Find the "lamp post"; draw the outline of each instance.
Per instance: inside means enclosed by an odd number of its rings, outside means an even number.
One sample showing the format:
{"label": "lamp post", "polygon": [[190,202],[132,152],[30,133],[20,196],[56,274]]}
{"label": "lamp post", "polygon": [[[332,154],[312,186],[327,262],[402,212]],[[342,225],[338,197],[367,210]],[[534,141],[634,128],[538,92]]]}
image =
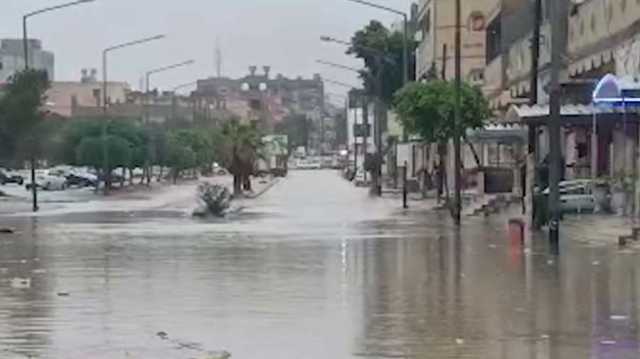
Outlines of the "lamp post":
{"label": "lamp post", "polygon": [[103,159],[104,195],[108,194],[109,176],[110,178],[107,138],[107,132],[108,120],[107,116],[108,108],[108,75],[107,71],[108,67],[108,56],[112,51],[134,46],[153,41],[162,39],[166,37],[165,35],[158,35],[124,43],[123,43],[104,49],[102,54],[103,76],[102,90],[103,98],[102,105],[104,118],[102,122],[102,135]]}
{"label": "lamp post", "polygon": [[[28,36],[28,22],[29,18],[45,13],[87,3],[93,2],[95,0],[80,0],[44,8],[28,13],[23,16],[23,49],[24,53],[25,71],[30,68]],[[37,212],[39,208],[38,207],[36,178],[36,163],[35,152],[30,155],[31,175],[32,207],[33,212]]]}
{"label": "lamp post", "polygon": [[[158,68],[147,71],[145,75],[145,83],[146,89],[144,98],[145,102],[144,109],[145,117],[144,121],[147,126],[150,122],[150,79],[153,74],[164,72],[174,69],[190,65],[196,62],[193,60],[188,60],[182,62]],[[147,185],[150,185],[152,168],[151,158],[153,155],[153,149],[154,145],[153,136],[150,136],[146,164],[145,163],[146,173]]]}
{"label": "lamp post", "polygon": [[[177,99],[176,96],[176,92],[181,89],[190,87],[198,84],[197,80],[193,82],[191,82],[178,85],[171,88],[172,96],[172,120],[176,121],[177,115],[176,103]],[[195,121],[195,116],[194,119]]]}

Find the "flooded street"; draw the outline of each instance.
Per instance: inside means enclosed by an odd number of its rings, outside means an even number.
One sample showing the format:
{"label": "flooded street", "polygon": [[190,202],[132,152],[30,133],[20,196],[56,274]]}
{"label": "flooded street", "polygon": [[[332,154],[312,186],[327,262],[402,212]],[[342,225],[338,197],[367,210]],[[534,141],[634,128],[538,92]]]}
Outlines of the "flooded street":
{"label": "flooded street", "polygon": [[208,352],[227,350],[235,358],[323,359],[332,358],[493,358],[501,359],[630,358],[640,357],[639,263],[637,255],[605,247],[590,247],[564,242],[560,258],[550,256],[541,238],[525,251],[507,241],[504,217],[468,219],[462,231],[455,231],[446,212],[412,210],[404,214],[397,199],[370,199],[366,189],[356,189],[333,171],[294,172],[257,200],[247,201],[245,211],[238,217],[216,222],[193,220],[184,204],[137,211],[65,213],[31,218],[0,218],[21,231],[18,235],[0,237],[0,358],[206,358]]}

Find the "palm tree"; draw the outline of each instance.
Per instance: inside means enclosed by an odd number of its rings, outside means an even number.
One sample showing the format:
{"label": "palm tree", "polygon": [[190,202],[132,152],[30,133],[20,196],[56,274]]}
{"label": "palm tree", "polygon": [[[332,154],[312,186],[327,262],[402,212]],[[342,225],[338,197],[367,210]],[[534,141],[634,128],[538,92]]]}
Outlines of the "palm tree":
{"label": "palm tree", "polygon": [[242,194],[242,189],[251,190],[250,175],[254,172],[259,150],[262,144],[260,133],[254,123],[245,123],[235,120],[230,120],[224,124],[222,130],[223,140],[221,153],[224,165],[233,176],[233,183],[234,195],[238,195]]}

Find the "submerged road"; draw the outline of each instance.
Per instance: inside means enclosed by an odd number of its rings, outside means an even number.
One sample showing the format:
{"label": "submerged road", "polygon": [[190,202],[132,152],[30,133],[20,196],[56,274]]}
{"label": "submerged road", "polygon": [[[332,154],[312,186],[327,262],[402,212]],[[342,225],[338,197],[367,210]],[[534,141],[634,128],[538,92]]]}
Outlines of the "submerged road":
{"label": "submerged road", "polygon": [[548,255],[541,240],[525,251],[507,240],[503,217],[468,219],[462,231],[455,231],[446,212],[401,211],[398,200],[369,198],[366,189],[356,189],[332,171],[295,172],[258,199],[248,202],[242,215],[217,222],[190,219],[184,197],[175,204],[114,211],[76,211],[31,218],[4,217],[0,221],[18,227],[20,234],[0,237],[0,358],[208,358],[212,352],[227,350],[236,358],[308,359],[348,358],[452,358],[495,359],[636,358],[640,355],[639,280],[640,262],[635,254],[621,254],[610,249],[567,244],[560,258]]}

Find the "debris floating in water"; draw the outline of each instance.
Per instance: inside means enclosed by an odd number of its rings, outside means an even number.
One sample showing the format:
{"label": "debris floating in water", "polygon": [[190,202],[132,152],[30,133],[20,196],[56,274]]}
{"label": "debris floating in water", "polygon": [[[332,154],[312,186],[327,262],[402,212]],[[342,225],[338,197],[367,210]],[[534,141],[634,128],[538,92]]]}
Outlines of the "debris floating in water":
{"label": "debris floating in water", "polygon": [[12,288],[17,289],[27,289],[31,287],[31,279],[29,278],[14,278],[10,280],[10,284]]}
{"label": "debris floating in water", "polygon": [[455,344],[462,345],[465,343],[464,339],[460,338],[456,338],[455,342],[457,343]]}

